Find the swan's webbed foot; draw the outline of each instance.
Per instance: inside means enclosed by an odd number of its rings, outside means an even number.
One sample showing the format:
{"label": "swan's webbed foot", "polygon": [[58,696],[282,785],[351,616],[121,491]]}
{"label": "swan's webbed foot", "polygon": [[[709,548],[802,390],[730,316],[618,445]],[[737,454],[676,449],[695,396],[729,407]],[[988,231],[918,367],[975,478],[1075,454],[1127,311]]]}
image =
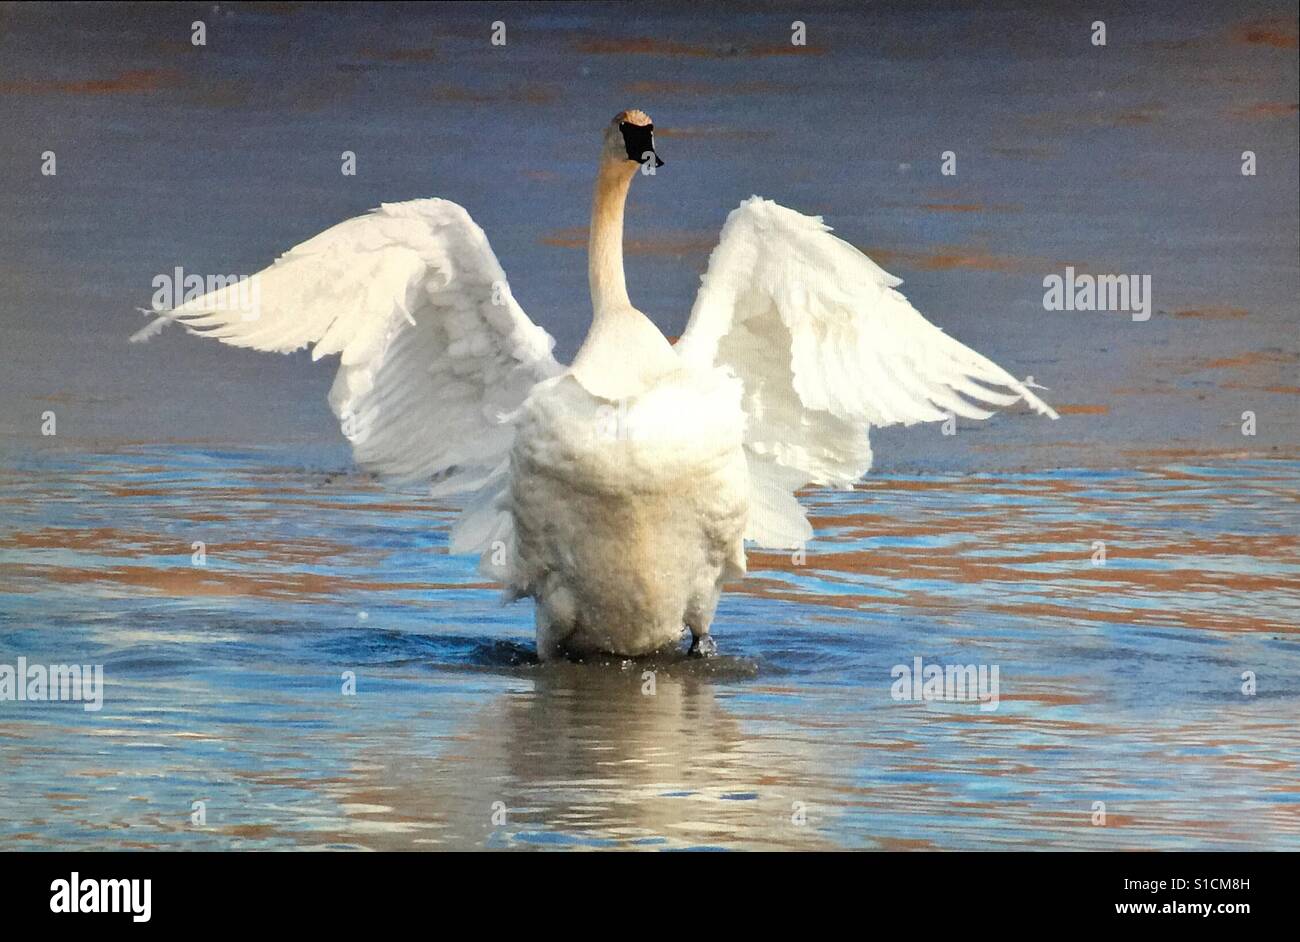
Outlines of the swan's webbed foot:
{"label": "swan's webbed foot", "polygon": [[697,657],[711,657],[717,655],[717,646],[716,642],[710,633],[705,633],[700,635],[693,635],[691,644],[688,652],[688,656]]}

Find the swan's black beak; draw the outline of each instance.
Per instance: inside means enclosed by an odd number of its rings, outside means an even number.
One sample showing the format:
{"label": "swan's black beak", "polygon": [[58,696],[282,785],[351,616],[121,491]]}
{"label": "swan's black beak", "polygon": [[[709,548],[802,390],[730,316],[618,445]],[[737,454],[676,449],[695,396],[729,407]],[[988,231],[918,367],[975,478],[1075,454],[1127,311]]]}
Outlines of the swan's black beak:
{"label": "swan's black beak", "polygon": [[655,168],[664,166],[664,161],[660,158],[655,149],[653,139],[653,124],[639,125],[624,121],[620,126],[629,159],[639,164],[646,164],[653,158]]}

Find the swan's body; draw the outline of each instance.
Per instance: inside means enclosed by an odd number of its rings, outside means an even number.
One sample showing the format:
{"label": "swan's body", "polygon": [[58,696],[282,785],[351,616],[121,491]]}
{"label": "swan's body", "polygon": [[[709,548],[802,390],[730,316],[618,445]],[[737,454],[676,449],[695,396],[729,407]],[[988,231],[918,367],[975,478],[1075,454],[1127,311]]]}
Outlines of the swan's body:
{"label": "swan's body", "polygon": [[607,129],[593,203],[589,256],[593,325],[569,370],[553,360],[553,340],[519,309],[482,232],[460,206],[436,198],[391,205],[334,227],[292,250],[258,276],[257,310],[233,309],[214,294],[190,300],[165,316],[230,344],[286,352],[314,342],[313,357],[339,352],[342,363],[329,399],[361,464],[397,478],[432,480],[435,494],[473,494],[452,535],[452,552],[473,552],[512,595],[536,599],[538,654],[645,654],[677,642],[684,625],[704,651],[722,584],[745,574],[745,540],[772,548],[801,548],[812,532],[793,492],[806,484],[850,486],[871,466],[868,426],[991,415],[974,403],[1007,406],[1022,398],[1038,412],[1056,417],[1024,384],[926,322],[894,288],[899,282],[813,219],[755,197],[731,213],[705,275],[686,332],[675,348],[627,298],[622,259],[623,209],[629,185],[643,163],[656,159],[647,116],[626,111]]}
{"label": "swan's body", "polygon": [[644,654],[680,641],[684,623],[697,638],[707,634],[724,580],[744,575],[744,540],[749,482],[742,440],[744,424],[739,383],[720,374],[679,369],[639,394],[615,402],[591,395],[571,374],[541,385],[529,398],[520,417],[512,455],[509,506],[514,521],[517,592],[535,597],[539,654],[614,652],[626,655]]}

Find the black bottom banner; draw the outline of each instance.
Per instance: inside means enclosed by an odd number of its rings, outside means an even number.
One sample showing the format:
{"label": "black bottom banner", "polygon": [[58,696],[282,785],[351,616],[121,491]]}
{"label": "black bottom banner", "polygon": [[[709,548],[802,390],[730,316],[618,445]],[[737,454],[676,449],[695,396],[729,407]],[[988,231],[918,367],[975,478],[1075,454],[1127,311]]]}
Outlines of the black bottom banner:
{"label": "black bottom banner", "polygon": [[786,907],[794,918],[845,917],[864,928],[892,923],[905,913],[939,921],[945,931],[1046,916],[1047,926],[1168,926],[1182,932],[1194,923],[1221,933],[1266,926],[1294,909],[1283,893],[1292,880],[1296,858],[1288,854],[1179,853],[1171,854],[964,853],[960,854],[735,854],[681,859],[677,854],[635,855],[370,854],[29,853],[0,856],[7,873],[1,894],[9,927],[37,921],[78,931],[113,925],[117,930],[249,928],[372,928],[391,919],[466,918],[479,911],[498,929],[502,921],[550,918],[572,906],[588,920],[605,915],[651,917],[647,904],[666,914],[677,902],[704,924],[716,918],[734,926]]}

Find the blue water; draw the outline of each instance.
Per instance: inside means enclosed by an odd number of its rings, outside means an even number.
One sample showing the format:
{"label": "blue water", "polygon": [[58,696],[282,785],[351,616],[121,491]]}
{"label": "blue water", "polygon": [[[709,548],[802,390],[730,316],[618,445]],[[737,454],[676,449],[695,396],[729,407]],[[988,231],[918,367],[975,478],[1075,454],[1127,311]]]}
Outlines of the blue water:
{"label": "blue water", "polygon": [[[0,470],[0,662],[103,664],[107,692],[99,713],[69,702],[0,702],[0,848],[852,847],[873,848],[1300,848],[1300,651],[1299,462],[1252,461],[1102,473],[874,475],[856,492],[807,494],[819,535],[801,566],[782,554],[752,554],[750,577],[724,595],[716,625],[718,659],[540,665],[533,659],[530,604],[503,605],[469,559],[445,555],[450,505],[387,491],[363,476],[267,449],[221,450],[175,446],[15,453]],[[971,703],[894,701],[891,667],[924,663],[998,665],[1001,680],[996,711]],[[1242,672],[1256,672],[1257,694],[1242,694]],[[1105,565],[1093,565],[1093,539],[1106,541]],[[344,671],[355,672],[356,695],[342,694]],[[194,801],[205,802],[206,823],[193,824]],[[194,564],[194,541],[205,543],[205,565]],[[1106,824],[1094,824],[1095,802],[1105,802]]]}
{"label": "blue water", "polygon": [[[1154,449],[1300,458],[1300,349],[1297,109],[1300,87],[1294,3],[1197,0],[1110,4],[1095,10],[1032,2],[826,3],[793,12],[773,4],[649,3],[220,5],[187,11],[161,4],[9,4],[0,9],[0,166],[0,386],[0,436],[39,438],[42,412],[56,410],[62,440],[291,442],[338,440],[337,424],[324,401],[335,369],[304,354],[278,358],[201,342],[170,329],[145,346],[124,343],[142,324],[159,274],[252,274],[315,233],[385,202],[437,196],[461,203],[484,230],[524,311],[557,339],[557,356],[568,363],[590,323],[584,243],[600,132],[619,110],[638,107],[653,116],[665,167],[634,184],[627,211],[627,277],[631,299],[670,336],[681,334],[710,251],[729,212],[754,193],[815,215],[900,278],[908,298],[933,322],[1015,374],[1044,384],[1062,422],[998,422],[963,429],[961,440],[891,429],[878,436],[878,470],[1132,466]],[[1043,279],[1069,265],[1081,272],[1150,275],[1153,306],[1146,323],[1108,312],[1045,311]],[[189,44],[194,19],[207,23],[207,47]],[[790,45],[794,18],[807,25],[807,47]],[[45,149],[57,153],[57,176],[38,173]],[[1107,22],[1107,46],[1092,46],[1091,22]],[[495,20],[507,23],[507,45],[489,44]],[[1241,175],[1242,151],[1256,153],[1258,174]],[[1240,435],[1241,414],[1258,415],[1256,435]],[[356,176],[341,174],[342,151],[357,155]],[[956,154],[955,176],[941,172],[944,152]]]}

